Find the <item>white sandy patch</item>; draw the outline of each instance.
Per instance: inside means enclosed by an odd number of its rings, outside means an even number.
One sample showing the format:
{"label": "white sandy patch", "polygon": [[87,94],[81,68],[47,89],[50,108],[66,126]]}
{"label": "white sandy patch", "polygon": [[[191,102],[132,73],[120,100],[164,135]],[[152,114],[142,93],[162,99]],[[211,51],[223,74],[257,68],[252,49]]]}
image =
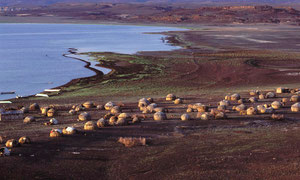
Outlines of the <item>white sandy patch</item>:
{"label": "white sandy patch", "polygon": [[274,41],[260,40],[258,39],[250,38],[244,35],[208,35],[211,36],[217,37],[228,38],[239,38],[241,39],[250,41],[260,43],[277,43]]}
{"label": "white sandy patch", "polygon": [[288,76],[299,76],[300,74],[300,72],[295,72],[291,73],[287,73]]}

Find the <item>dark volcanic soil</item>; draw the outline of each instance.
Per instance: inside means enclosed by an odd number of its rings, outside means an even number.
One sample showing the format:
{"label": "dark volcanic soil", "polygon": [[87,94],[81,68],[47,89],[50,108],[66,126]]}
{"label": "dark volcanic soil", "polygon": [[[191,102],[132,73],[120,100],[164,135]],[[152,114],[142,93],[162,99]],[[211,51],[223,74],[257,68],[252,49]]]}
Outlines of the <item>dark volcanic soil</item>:
{"label": "dark volcanic soil", "polygon": [[[284,115],[284,120],[273,120],[270,113],[250,116],[242,115],[230,109],[238,103],[233,100],[226,111],[228,118],[216,119],[205,121],[196,118],[196,112],[189,113],[192,119],[185,122],[180,120],[181,114],[186,113],[188,104],[201,103],[208,105],[210,109],[216,108],[218,103],[226,95],[239,92],[246,101],[250,96],[248,92],[252,89],[263,90],[262,93],[274,91],[274,87],[285,86],[297,88],[299,84],[299,55],[296,47],[297,31],[293,29],[273,30],[278,36],[271,45],[263,41],[271,41],[264,31],[260,27],[258,31],[240,28],[224,28],[172,33],[174,43],[178,43],[184,47],[182,50],[170,52],[143,52],[137,55],[125,55],[106,53],[107,60],[101,64],[114,69],[114,73],[107,76],[95,77],[80,80],[72,86],[64,88],[61,95],[48,98],[28,98],[13,100],[13,104],[0,106],[2,108],[19,108],[35,102],[43,106],[55,105],[57,110],[55,117],[59,121],[59,125],[47,126],[43,124],[51,119],[41,115],[39,111],[32,111],[28,114],[36,117],[37,121],[29,124],[24,124],[22,120],[0,121],[0,135],[6,140],[28,135],[33,143],[12,149],[10,157],[0,157],[0,174],[3,179],[157,179],[265,179],[269,178],[294,179],[299,178],[300,114],[290,112],[290,106],[294,103],[288,102],[274,113]],[[77,122],[77,115],[69,115],[68,112],[73,104],[80,104],[86,101],[92,101],[97,104],[105,104],[109,99],[122,106],[123,112],[140,115],[143,119],[141,123],[124,126],[111,126],[91,131],[83,131],[84,122]],[[154,122],[152,113],[141,114],[136,105],[139,98],[153,96],[158,106],[167,108],[168,121]],[[146,137],[149,145],[127,148],[117,142],[119,137]],[[49,134],[52,128],[62,128],[72,126],[79,130],[79,134],[50,139]],[[255,103],[244,102],[247,107],[256,106],[260,104],[269,104],[276,100],[280,101],[283,97],[290,98],[292,93],[283,93],[274,98],[259,100]],[[172,102],[167,102],[163,97],[168,93],[175,93],[183,99],[183,104],[176,105]],[[93,122],[99,119],[108,112],[93,108],[85,110],[91,113]],[[95,53],[94,57],[103,56],[103,53]],[[112,83],[102,83],[110,79]],[[262,33],[259,39],[257,32]],[[234,34],[239,37],[227,36]],[[247,34],[246,40],[243,34]],[[240,48],[236,49],[238,43]]]}

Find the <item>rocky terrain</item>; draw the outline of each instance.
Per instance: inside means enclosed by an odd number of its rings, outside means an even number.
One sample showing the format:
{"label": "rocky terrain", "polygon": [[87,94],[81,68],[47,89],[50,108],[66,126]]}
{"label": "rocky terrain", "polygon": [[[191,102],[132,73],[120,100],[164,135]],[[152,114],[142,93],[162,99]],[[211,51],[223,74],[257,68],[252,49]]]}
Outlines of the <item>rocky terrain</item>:
{"label": "rocky terrain", "polygon": [[99,4],[87,3],[82,4],[76,3],[70,4],[56,4],[48,6],[29,8],[22,8],[13,10],[1,11],[0,16],[7,17],[27,17],[27,19],[31,17],[61,17],[72,20],[88,20],[105,22],[140,23],[154,23],[177,24],[196,24],[241,23],[271,23],[276,24],[281,23],[297,25],[300,23],[300,11],[297,10],[290,7],[278,7],[278,8],[270,6],[230,6],[208,7],[185,7],[162,5],[130,4],[122,4],[100,3]]}
{"label": "rocky terrain", "polygon": [[246,0],[3,0],[0,2],[0,6],[17,5],[21,6],[32,5],[36,6],[37,5],[49,5],[57,3],[79,3],[92,2],[101,3],[105,2],[116,3],[169,3],[167,4],[174,3],[179,3],[183,4],[183,3],[204,4],[235,4],[287,4],[298,3],[298,1],[296,0],[250,0],[252,1]]}

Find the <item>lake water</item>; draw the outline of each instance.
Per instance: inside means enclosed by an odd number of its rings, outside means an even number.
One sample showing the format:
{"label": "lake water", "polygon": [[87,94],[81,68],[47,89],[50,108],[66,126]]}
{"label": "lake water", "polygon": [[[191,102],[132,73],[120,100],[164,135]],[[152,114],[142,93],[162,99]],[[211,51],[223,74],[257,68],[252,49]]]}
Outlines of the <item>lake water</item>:
{"label": "lake water", "polygon": [[[64,54],[68,53],[69,48],[76,48],[80,52],[114,52],[131,54],[140,51],[161,51],[178,49],[180,47],[171,46],[162,41],[163,35],[155,34],[146,34],[143,32],[158,32],[178,30],[177,28],[140,26],[114,25],[90,25],[68,24],[5,24],[0,24],[0,92],[15,91],[17,95],[26,96],[41,92],[45,89],[56,87],[64,84],[75,78],[86,77],[94,75],[95,73],[83,67],[85,65],[83,62],[62,56]],[[0,95],[1,100],[15,97],[16,95]]]}

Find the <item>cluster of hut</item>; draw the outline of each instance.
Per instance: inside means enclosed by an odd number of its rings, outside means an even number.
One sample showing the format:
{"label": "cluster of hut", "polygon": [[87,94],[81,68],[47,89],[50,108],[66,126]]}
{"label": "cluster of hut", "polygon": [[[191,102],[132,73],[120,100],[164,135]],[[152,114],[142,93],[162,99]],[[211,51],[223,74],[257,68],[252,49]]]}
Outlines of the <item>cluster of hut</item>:
{"label": "cluster of hut", "polygon": [[[241,115],[250,116],[260,114],[269,114],[271,119],[280,120],[285,118],[283,114],[275,113],[289,102],[293,104],[290,106],[291,112],[300,112],[300,89],[292,89],[279,87],[275,91],[265,92],[265,93],[255,90],[249,92],[250,98],[242,98],[240,94],[237,93],[225,96],[225,98],[219,102],[217,106],[213,108],[211,105],[207,105],[200,103],[188,104],[184,113],[179,116],[182,121],[187,121],[191,119],[190,113],[197,112],[196,119],[205,120],[220,119],[224,119],[228,118],[228,113],[233,112],[237,112]],[[161,107],[151,98],[143,98],[138,101],[138,108],[141,113],[131,115],[128,113],[122,111],[122,105],[117,105],[111,101],[106,103],[105,105],[96,105],[92,102],[89,101],[79,105],[73,105],[68,113],[71,115],[78,115],[78,121],[85,122],[83,128],[86,131],[90,131],[109,126],[122,126],[139,123],[146,117],[145,114],[153,114],[153,120],[157,121],[168,120],[168,109]],[[37,104],[33,103],[28,108],[24,107],[20,110],[25,114],[31,111],[39,111],[43,115],[52,118],[44,125],[55,125],[59,123],[54,117],[56,115],[57,111],[55,106],[41,107]],[[6,148],[13,148],[23,144],[29,144],[31,141],[29,137],[24,136],[17,141],[14,139],[7,140],[5,147],[0,148],[0,156],[9,155],[10,151]],[[49,136],[52,138],[75,134],[79,131],[73,127],[69,126],[62,129],[52,129]],[[89,112],[84,112],[84,111],[93,108],[99,110],[104,110],[108,112],[105,115],[97,121],[93,121]],[[177,97],[173,94],[168,94],[165,99],[167,102],[172,102],[176,105],[183,104],[183,99]],[[284,97],[279,100],[277,99],[269,104],[262,104],[256,105],[260,100],[267,99],[272,99],[276,98],[278,94],[282,94],[284,93],[288,93],[288,97]],[[144,146],[146,139],[139,140],[132,138],[128,139],[120,138],[118,142],[127,142],[127,144],[134,142],[141,142]],[[28,116],[23,119],[23,123],[30,123],[36,120],[34,116]],[[0,144],[3,140],[0,135]]]}

